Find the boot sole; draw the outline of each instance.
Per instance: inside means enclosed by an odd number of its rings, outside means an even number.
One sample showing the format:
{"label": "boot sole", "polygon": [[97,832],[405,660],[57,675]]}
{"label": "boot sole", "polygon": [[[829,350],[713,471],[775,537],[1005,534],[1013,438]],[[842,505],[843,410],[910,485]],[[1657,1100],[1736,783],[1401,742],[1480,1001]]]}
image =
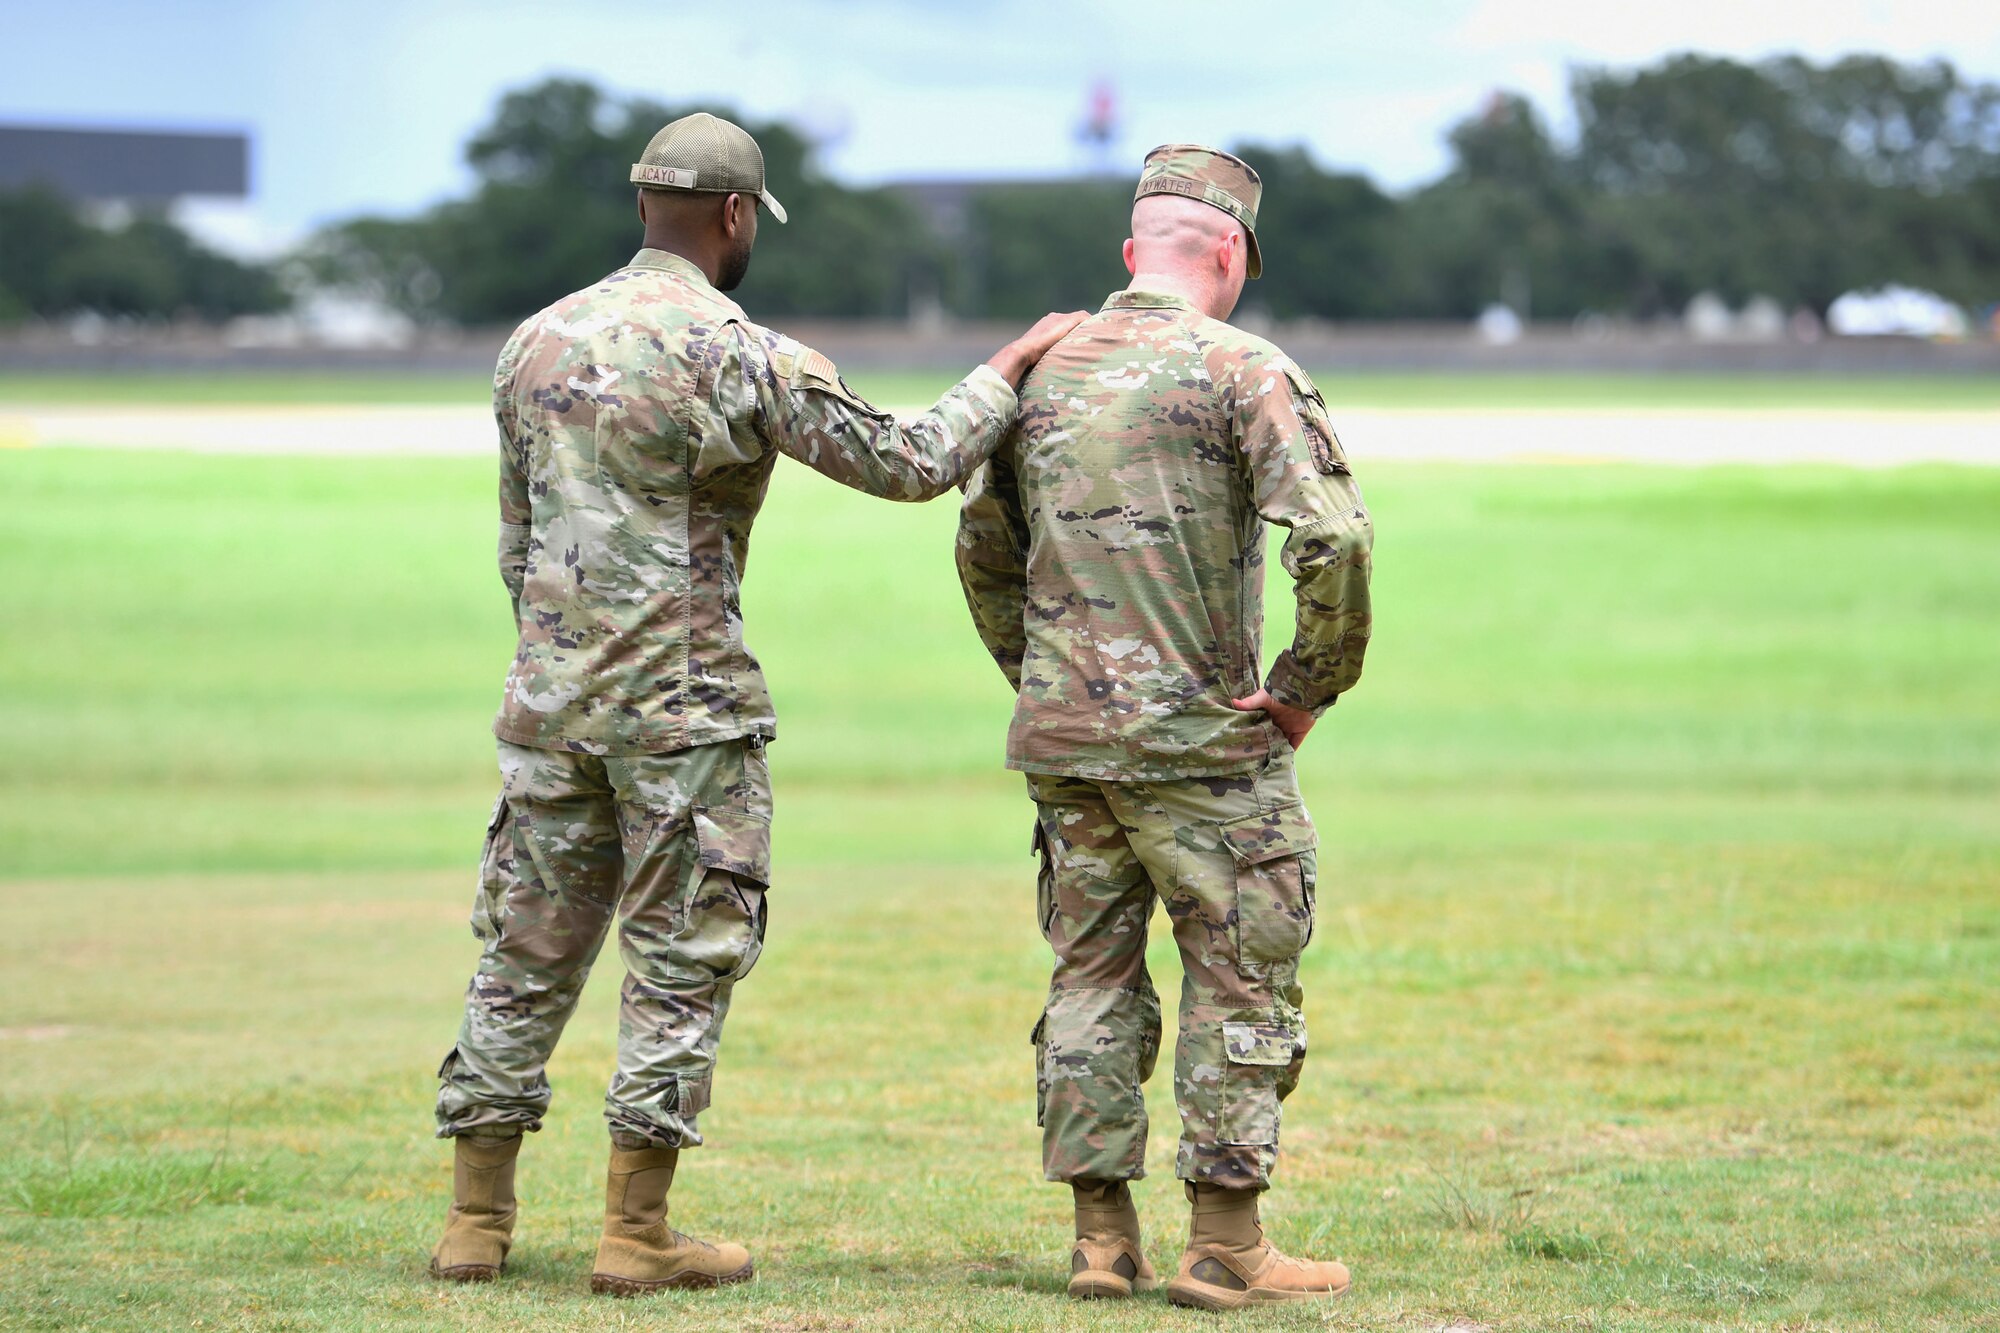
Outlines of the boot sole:
{"label": "boot sole", "polygon": [[464,1284],[487,1283],[495,1281],[504,1266],[477,1264],[456,1265],[440,1269],[433,1260],[428,1273],[436,1281]]}
{"label": "boot sole", "polygon": [[754,1275],[754,1261],[746,1261],[741,1268],[730,1273],[717,1275],[691,1271],[680,1273],[666,1279],[650,1281],[630,1278],[608,1273],[593,1273],[589,1284],[593,1293],[622,1298],[637,1297],[667,1290],[708,1289],[749,1281]]}
{"label": "boot sole", "polygon": [[1175,1280],[1167,1285],[1167,1302],[1174,1306],[1220,1312],[1239,1310],[1252,1305],[1290,1303],[1338,1298],[1349,1290],[1348,1286],[1328,1290],[1294,1291],[1266,1288],[1253,1288],[1243,1291],[1234,1291],[1199,1283],[1183,1283]]}
{"label": "boot sole", "polygon": [[1126,1299],[1138,1292],[1148,1292],[1160,1286],[1157,1279],[1138,1278],[1128,1280],[1113,1272],[1087,1270],[1071,1277],[1066,1291],[1070,1298],[1080,1300]]}

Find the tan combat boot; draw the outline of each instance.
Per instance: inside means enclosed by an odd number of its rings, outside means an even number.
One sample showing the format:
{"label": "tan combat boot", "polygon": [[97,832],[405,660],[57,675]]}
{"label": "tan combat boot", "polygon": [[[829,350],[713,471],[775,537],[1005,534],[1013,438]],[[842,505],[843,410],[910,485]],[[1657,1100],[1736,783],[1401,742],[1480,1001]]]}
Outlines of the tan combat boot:
{"label": "tan combat boot", "polygon": [[714,1244],[689,1237],[667,1226],[668,1195],[678,1159],[678,1148],[622,1146],[614,1139],[608,1176],[605,1225],[590,1286],[595,1293],[629,1297],[671,1288],[702,1288],[746,1281],[754,1274],[748,1250],[733,1243]]}
{"label": "tan combat boot", "polygon": [[1076,1239],[1072,1254],[1068,1295],[1078,1299],[1126,1298],[1136,1291],[1151,1291],[1159,1281],[1143,1250],[1139,1222],[1127,1181],[1080,1180],[1073,1183]]}
{"label": "tan combat boot", "polygon": [[505,1265],[517,1211],[514,1189],[515,1167],[523,1136],[517,1133],[501,1138],[461,1134],[454,1138],[454,1200],[449,1210],[446,1228],[433,1253],[430,1275],[441,1280],[466,1283],[494,1281]]}
{"label": "tan combat boot", "polygon": [[1203,1182],[1188,1182],[1186,1192],[1193,1206],[1190,1241],[1167,1292],[1169,1303],[1217,1311],[1234,1310],[1253,1304],[1335,1298],[1346,1291],[1350,1283],[1349,1269],[1337,1262],[1320,1262],[1291,1258],[1276,1250],[1264,1237],[1257,1213],[1259,1190],[1227,1189]]}

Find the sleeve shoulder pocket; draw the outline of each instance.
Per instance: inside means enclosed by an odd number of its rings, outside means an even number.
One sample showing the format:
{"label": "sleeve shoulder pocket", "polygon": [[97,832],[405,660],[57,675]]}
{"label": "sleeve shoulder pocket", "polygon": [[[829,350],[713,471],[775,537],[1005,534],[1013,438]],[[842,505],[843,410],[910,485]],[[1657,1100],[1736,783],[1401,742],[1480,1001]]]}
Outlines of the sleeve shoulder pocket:
{"label": "sleeve shoulder pocket", "polygon": [[1349,475],[1350,471],[1344,451],[1331,425],[1323,395],[1301,369],[1287,360],[1285,370],[1292,396],[1294,410],[1301,422],[1315,470],[1324,475]]}

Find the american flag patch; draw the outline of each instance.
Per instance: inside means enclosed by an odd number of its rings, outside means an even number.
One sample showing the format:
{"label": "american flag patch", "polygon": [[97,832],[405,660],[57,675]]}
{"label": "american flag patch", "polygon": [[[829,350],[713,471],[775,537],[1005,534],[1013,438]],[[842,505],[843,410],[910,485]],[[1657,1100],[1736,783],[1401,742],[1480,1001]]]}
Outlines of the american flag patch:
{"label": "american flag patch", "polygon": [[798,362],[798,373],[802,376],[830,384],[839,383],[836,369],[832,362],[819,351],[804,348]]}

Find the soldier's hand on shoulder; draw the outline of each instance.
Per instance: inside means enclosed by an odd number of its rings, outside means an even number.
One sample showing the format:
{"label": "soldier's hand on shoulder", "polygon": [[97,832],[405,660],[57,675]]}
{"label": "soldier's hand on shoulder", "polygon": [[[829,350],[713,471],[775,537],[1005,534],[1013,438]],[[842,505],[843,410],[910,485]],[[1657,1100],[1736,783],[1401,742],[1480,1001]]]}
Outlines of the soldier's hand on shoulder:
{"label": "soldier's hand on shoulder", "polygon": [[1037,360],[1090,316],[1086,310],[1059,313],[1053,312],[1042,317],[1017,341],[1029,354],[1033,360]]}
{"label": "soldier's hand on shoulder", "polygon": [[996,353],[987,363],[1017,387],[1028,371],[1058,342],[1090,316],[1088,311],[1046,314],[1021,336]]}

